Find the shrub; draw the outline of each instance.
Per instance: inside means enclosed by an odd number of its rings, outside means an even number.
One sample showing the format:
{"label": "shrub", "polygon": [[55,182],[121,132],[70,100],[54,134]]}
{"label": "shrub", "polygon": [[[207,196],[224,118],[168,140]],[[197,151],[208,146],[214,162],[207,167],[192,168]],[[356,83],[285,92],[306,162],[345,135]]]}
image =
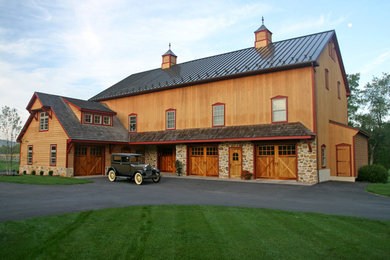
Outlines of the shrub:
{"label": "shrub", "polygon": [[36,171],[34,169],[31,173],[31,175],[36,175]]}
{"label": "shrub", "polygon": [[40,174],[42,177],[44,174],[44,173],[41,169]]}
{"label": "shrub", "polygon": [[253,174],[246,170],[244,171],[242,171],[241,176],[242,179],[249,180],[252,178]]}
{"label": "shrub", "polygon": [[48,172],[49,176],[52,176],[53,175],[53,171],[51,170]]}
{"label": "shrub", "polygon": [[378,165],[374,164],[372,165],[367,165],[360,168],[358,172],[358,176],[357,180],[360,181],[365,181],[375,183],[385,183],[387,182],[388,174],[385,168],[381,165]]}
{"label": "shrub", "polygon": [[27,174],[26,170],[24,170],[23,173],[25,176]]}

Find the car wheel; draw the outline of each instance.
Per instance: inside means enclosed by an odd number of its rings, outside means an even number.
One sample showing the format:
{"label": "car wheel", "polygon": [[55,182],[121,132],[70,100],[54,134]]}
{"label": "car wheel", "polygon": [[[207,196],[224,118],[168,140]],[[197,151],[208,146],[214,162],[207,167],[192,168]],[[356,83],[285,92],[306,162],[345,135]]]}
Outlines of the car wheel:
{"label": "car wheel", "polygon": [[116,179],[116,175],[115,171],[111,169],[108,173],[108,177],[109,181],[114,182]]}
{"label": "car wheel", "polygon": [[141,185],[143,181],[143,177],[141,173],[137,172],[136,174],[135,172],[134,178],[135,182],[137,185]]}
{"label": "car wheel", "polygon": [[156,176],[157,177],[153,178],[152,179],[154,183],[158,183],[160,181],[161,177],[160,172],[159,174],[157,171]]}

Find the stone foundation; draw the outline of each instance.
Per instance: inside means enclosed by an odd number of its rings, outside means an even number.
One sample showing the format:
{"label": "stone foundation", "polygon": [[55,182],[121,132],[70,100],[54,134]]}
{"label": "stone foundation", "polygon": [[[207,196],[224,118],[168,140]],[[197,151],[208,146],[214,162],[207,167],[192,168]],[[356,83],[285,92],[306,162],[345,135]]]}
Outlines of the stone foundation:
{"label": "stone foundation", "polygon": [[49,175],[49,171],[52,170],[53,172],[53,176],[72,177],[73,177],[74,171],[74,169],[72,168],[66,168],[51,166],[43,166],[25,165],[21,165],[19,168],[19,173],[22,174],[23,174],[24,171],[26,171],[26,174],[31,174],[31,173],[34,169],[36,173],[36,175],[40,175],[40,171],[44,171],[44,175]]}
{"label": "stone foundation", "polygon": [[187,145],[183,144],[180,144],[176,145],[176,160],[180,161],[183,164],[182,175],[186,175],[187,171]]}
{"label": "stone foundation", "polygon": [[157,146],[155,145],[149,145],[145,146],[145,163],[157,167],[157,157],[158,159]]}
{"label": "stone foundation", "polygon": [[313,184],[318,183],[317,167],[316,146],[316,142],[314,139],[310,144],[312,152],[309,151],[309,145],[304,141],[298,142],[296,146],[297,150],[298,178],[298,182],[301,182]]}
{"label": "stone foundation", "polygon": [[253,157],[253,144],[249,142],[239,142],[235,143],[229,142],[225,142],[227,143],[222,143],[218,146],[219,160],[219,177],[222,178],[229,178],[229,148],[232,147],[238,147],[242,148],[242,170],[246,170],[252,173],[254,172],[254,167],[253,169],[254,164]]}

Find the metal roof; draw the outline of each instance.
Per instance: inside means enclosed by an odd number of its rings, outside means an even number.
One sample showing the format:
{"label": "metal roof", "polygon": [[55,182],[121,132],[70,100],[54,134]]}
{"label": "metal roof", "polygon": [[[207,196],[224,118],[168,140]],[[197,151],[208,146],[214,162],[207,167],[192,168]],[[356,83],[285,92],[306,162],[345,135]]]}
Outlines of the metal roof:
{"label": "metal roof", "polygon": [[213,56],[182,63],[178,64],[166,69],[156,69],[139,73],[133,74],[96,95],[89,100],[93,101],[98,101],[111,99],[120,97],[129,96],[189,85],[243,76],[299,67],[310,66],[316,63],[321,53],[331,38],[335,35],[335,30],[327,31],[272,43],[265,47],[257,48],[253,47]]}
{"label": "metal roof", "polygon": [[162,55],[163,56],[167,55],[171,55],[177,57],[173,52],[169,49],[167,52]]}

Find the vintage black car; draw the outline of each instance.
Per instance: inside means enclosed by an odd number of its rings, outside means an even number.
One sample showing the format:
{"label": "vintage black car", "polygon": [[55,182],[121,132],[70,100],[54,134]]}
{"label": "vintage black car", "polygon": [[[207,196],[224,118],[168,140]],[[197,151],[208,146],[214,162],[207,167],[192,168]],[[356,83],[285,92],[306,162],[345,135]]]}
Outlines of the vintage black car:
{"label": "vintage black car", "polygon": [[125,177],[135,181],[136,185],[141,185],[144,179],[152,179],[156,183],[160,181],[161,177],[160,172],[157,168],[153,167],[149,164],[144,164],[142,155],[134,153],[114,153],[111,157],[111,167],[108,169],[107,174],[108,178],[111,182],[115,181],[118,176]]}

